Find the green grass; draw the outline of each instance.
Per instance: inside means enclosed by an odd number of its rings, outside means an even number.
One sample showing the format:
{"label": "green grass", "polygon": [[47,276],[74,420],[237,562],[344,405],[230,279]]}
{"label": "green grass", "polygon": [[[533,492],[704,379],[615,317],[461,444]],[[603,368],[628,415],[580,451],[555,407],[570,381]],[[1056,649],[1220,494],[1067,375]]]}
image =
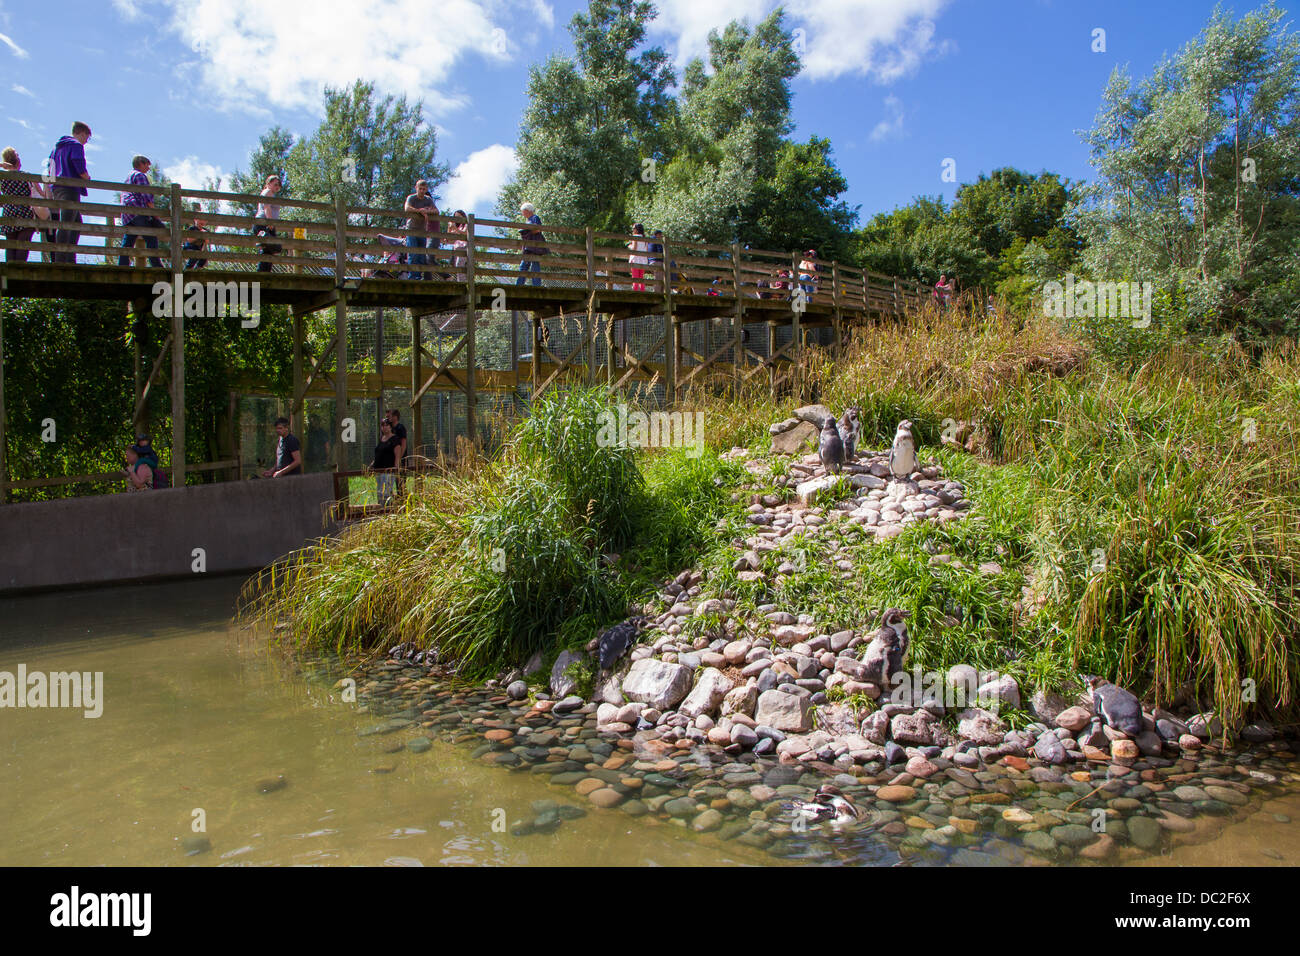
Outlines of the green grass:
{"label": "green grass", "polygon": [[[722,394],[691,391],[682,406],[706,412],[706,454],[601,447],[594,420],[609,401],[599,389],[558,393],[539,402],[499,455],[416,488],[400,513],[376,519],[268,574],[253,613],[290,624],[284,640],[319,646],[367,646],[409,639],[443,648],[474,674],[585,642],[670,575],[692,566],[708,572],[706,594],[734,596],[741,616],[772,600],[829,628],[874,629],[884,607],[908,609],[913,663],[937,671],[961,662],[1016,675],[1026,699],[1034,688],[1066,689],[1081,671],[1107,675],[1160,702],[1212,706],[1232,725],[1257,711],[1288,722],[1296,713],[1300,488],[1300,351],[1285,343],[1252,360],[1239,351],[1165,335],[1123,350],[1103,349],[1042,320],[919,315],[903,325],[861,330],[843,356],[808,355],[799,377],[803,392],[773,399],[762,382]],[[836,410],[853,403],[862,410],[863,450],[886,448],[900,419],[910,418],[927,457],[964,482],[975,513],[959,522],[913,526],[889,543],[849,533],[841,539],[854,565],[848,582],[827,561],[826,541],[800,536],[762,559],[769,572],[804,549],[807,559],[777,584],[740,582],[731,540],[752,535],[743,513],[751,493],[789,494],[772,483],[789,471],[779,458],[759,477],[716,457],[736,444],[768,448],[767,425],[814,398]],[[943,429],[963,419],[978,423],[974,455],[940,446]],[[951,555],[966,568],[929,563],[935,552]],[[977,566],[991,560],[1003,570],[982,575]]]}

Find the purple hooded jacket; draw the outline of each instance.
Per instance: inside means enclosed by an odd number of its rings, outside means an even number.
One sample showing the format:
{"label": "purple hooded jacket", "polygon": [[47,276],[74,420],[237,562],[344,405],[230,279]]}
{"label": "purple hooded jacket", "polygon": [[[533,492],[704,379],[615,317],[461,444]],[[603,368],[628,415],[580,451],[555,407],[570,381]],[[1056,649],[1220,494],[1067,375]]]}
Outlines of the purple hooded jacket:
{"label": "purple hooded jacket", "polygon": [[[65,135],[59,139],[50,155],[53,176],[63,178],[81,178],[87,171],[83,145],[71,135]],[[84,188],[78,188],[78,194],[84,196],[88,191]]]}

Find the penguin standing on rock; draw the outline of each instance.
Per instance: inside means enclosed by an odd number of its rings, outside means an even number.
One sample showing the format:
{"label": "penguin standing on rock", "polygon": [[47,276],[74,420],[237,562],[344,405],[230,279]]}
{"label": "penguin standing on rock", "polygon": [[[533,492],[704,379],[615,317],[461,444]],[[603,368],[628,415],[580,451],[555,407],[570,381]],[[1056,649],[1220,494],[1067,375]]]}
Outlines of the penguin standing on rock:
{"label": "penguin standing on rock", "polygon": [[906,612],[897,608],[890,608],[884,613],[881,626],[873,636],[862,659],[867,669],[866,680],[876,683],[883,688],[890,685],[893,675],[903,670],[903,660],[910,645],[910,640],[904,622]]}
{"label": "penguin standing on rock", "polygon": [[845,459],[845,449],[833,418],[827,417],[824,421],[820,437],[819,456],[821,462],[827,472],[839,473]]}
{"label": "penguin standing on rock", "polygon": [[1092,692],[1094,716],[1094,723],[1099,721],[1134,738],[1143,732],[1144,726],[1141,705],[1135,695],[1098,676],[1082,675],[1082,678]]}
{"label": "penguin standing on rock", "polygon": [[910,420],[903,420],[899,424],[894,438],[889,460],[890,470],[894,477],[900,479],[906,479],[917,469],[918,463],[916,455],[915,442],[912,432],[912,424]]}
{"label": "penguin standing on rock", "polygon": [[844,457],[846,462],[851,461],[855,458],[856,448],[861,432],[861,427],[858,408],[850,405],[844,412],[839,422],[838,429],[844,448]]}
{"label": "penguin standing on rock", "polygon": [[604,631],[598,639],[599,665],[601,672],[609,671],[627,651],[649,622],[644,615],[630,618]]}

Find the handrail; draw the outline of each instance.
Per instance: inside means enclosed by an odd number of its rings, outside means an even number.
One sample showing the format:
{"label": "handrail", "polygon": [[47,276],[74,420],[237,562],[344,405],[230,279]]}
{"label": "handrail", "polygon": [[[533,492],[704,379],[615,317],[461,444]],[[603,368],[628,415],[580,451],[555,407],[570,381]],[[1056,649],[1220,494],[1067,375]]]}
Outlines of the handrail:
{"label": "handrail", "polygon": [[[812,281],[798,281],[800,253],[756,249],[662,236],[662,244],[673,251],[668,261],[630,264],[629,234],[542,223],[543,240],[524,240],[519,231],[535,228],[528,223],[490,218],[458,217],[440,210],[430,231],[410,230],[406,210],[350,205],[340,197],[331,203],[309,200],[100,180],[57,178],[27,172],[0,170],[0,177],[123,194],[133,192],[180,197],[179,208],[130,206],[111,202],[73,202],[37,196],[8,203],[55,210],[71,208],[103,222],[65,223],[0,216],[0,224],[72,233],[73,242],[58,244],[12,239],[4,244],[15,250],[81,256],[80,266],[144,270],[151,259],[168,258],[178,235],[182,243],[203,242],[205,249],[185,251],[184,258],[203,262],[202,268],[224,272],[278,271],[379,283],[424,279],[436,282],[504,284],[511,278],[541,286],[641,293],[649,300],[662,295],[669,270],[674,276],[669,294],[788,299],[798,286],[809,286],[808,303],[844,312],[900,314],[927,295],[921,283],[822,259]],[[264,203],[322,218],[265,219],[233,210]],[[221,212],[194,212],[187,201],[199,199],[224,203]],[[160,226],[118,225],[125,215],[156,217]],[[128,236],[144,237],[158,249],[120,248]],[[479,263],[472,280],[457,259]],[[472,218],[477,228],[468,232],[458,229]],[[194,231],[195,219],[202,219],[210,228]]]}

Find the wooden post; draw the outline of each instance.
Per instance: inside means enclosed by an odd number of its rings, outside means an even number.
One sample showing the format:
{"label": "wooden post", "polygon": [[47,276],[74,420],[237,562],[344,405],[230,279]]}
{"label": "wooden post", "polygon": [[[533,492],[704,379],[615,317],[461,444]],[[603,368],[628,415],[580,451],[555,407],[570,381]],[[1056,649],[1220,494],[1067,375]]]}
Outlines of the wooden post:
{"label": "wooden post", "polygon": [[335,196],[335,273],[336,285],[341,287],[346,277],[346,236],[347,218],[345,198],[340,194]]}
{"label": "wooden post", "polygon": [[467,436],[471,442],[477,442],[476,377],[475,373],[476,359],[477,295],[475,273],[476,269],[474,256],[475,234],[475,217],[471,213],[467,217],[466,259],[466,295],[467,299],[466,312],[466,388],[467,410],[466,420]]}
{"label": "wooden post", "polygon": [[[411,332],[411,394],[414,399],[422,383],[421,325],[422,320],[413,309],[408,309]],[[422,435],[422,399],[412,402],[409,413],[410,417],[410,439],[407,450],[414,454]]]}
{"label": "wooden post", "polygon": [[[665,344],[665,404],[670,406],[677,401],[677,383],[680,359],[681,339],[681,328],[674,315],[673,301],[670,286],[666,285],[664,300]],[[666,237],[663,246],[663,257],[666,264],[672,261],[670,247]]]}
{"label": "wooden post", "polygon": [[589,334],[587,354],[587,363],[588,367],[587,382],[589,386],[595,384],[597,347],[596,343],[597,315],[595,304],[592,298],[595,288],[594,247],[594,230],[589,224],[585,230],[586,262],[586,283],[589,299],[588,318]]}
{"label": "wooden post", "polygon": [[840,282],[838,272],[838,263],[832,261],[833,305],[832,323],[833,327],[833,343],[832,355],[837,358],[841,353],[842,319]]}
{"label": "wooden post", "polygon": [[182,241],[181,215],[182,211],[180,184],[172,183],[170,191],[170,224],[171,260],[174,286],[172,307],[171,398],[173,431],[172,442],[172,469],[171,482],[173,487],[184,487],[186,478],[184,324],[183,309],[178,307],[181,303],[184,286],[184,258],[181,253]]}
{"label": "wooden post", "polygon": [[304,387],[302,354],[304,341],[304,332],[303,317],[295,306],[293,312],[293,392],[294,400],[290,410],[291,426],[297,429],[302,434],[303,423],[301,415],[305,400]]}
{"label": "wooden post", "polygon": [[[376,426],[378,434],[378,422],[382,421],[385,415],[384,402],[384,371],[383,354],[384,332],[384,311],[383,307],[377,307],[375,311],[376,319],[376,352],[375,363],[377,382],[376,388],[377,414]],[[396,467],[402,467],[402,461],[396,461]]]}
{"label": "wooden post", "polygon": [[776,351],[776,337],[777,321],[770,318],[767,322],[767,340],[768,346],[767,353],[769,365],[769,388],[771,396],[775,399],[776,389],[776,363],[773,357]]}
{"label": "wooden post", "polygon": [[336,469],[341,472],[347,470],[347,454],[343,437],[344,421],[348,416],[348,391],[347,334],[348,314],[347,293],[340,289],[335,307],[336,341],[335,396],[336,406],[335,453]]}
{"label": "wooden post", "polygon": [[4,339],[3,334],[4,294],[7,289],[7,278],[0,273],[0,507],[7,503],[8,495],[7,483],[8,479],[6,452],[6,426],[4,392]]}
{"label": "wooden post", "polygon": [[742,294],[741,251],[739,243],[732,243],[733,271],[733,279],[736,302],[732,331],[734,335],[733,354],[733,380],[739,388],[744,362],[743,333],[743,316],[744,312]]}

